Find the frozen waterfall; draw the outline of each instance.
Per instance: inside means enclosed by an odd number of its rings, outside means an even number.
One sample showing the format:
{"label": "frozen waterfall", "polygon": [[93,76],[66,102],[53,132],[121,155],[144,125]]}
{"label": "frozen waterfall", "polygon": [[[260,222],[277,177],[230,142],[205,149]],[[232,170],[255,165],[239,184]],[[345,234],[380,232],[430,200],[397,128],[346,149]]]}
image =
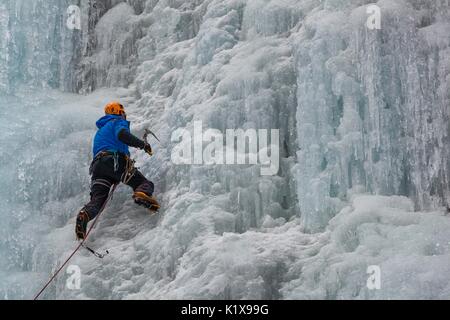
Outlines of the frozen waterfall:
{"label": "frozen waterfall", "polygon": [[[103,260],[95,260],[83,251],[71,262],[82,270],[81,290],[68,290],[65,273],[46,291],[46,299],[317,299],[448,298],[450,291],[450,219],[443,213],[450,202],[450,4],[446,1],[408,0],[380,0],[375,5],[380,11],[381,29],[368,28],[370,0],[110,0],[106,1],[84,0],[0,0],[0,86],[1,162],[0,215],[5,236],[0,239],[0,299],[30,299],[74,246],[74,216],[89,197],[88,167],[91,157],[91,139],[105,102],[118,98],[126,104],[133,132],[139,135],[149,126],[161,139],[161,144],[154,141],[155,157],[149,158],[137,151],[133,153],[139,167],[156,185],[156,195],[164,207],[159,215],[152,217],[133,203],[128,188],[121,185],[90,241],[96,248],[108,248],[111,254]],[[181,127],[191,131],[195,121],[201,121],[205,129],[280,129],[280,170],[273,176],[260,176],[260,165],[176,165],[171,161],[172,133]],[[380,291],[366,288],[368,266],[379,266],[383,278]],[[75,5],[79,10],[79,28],[68,28],[67,21],[74,13],[67,9]]]}

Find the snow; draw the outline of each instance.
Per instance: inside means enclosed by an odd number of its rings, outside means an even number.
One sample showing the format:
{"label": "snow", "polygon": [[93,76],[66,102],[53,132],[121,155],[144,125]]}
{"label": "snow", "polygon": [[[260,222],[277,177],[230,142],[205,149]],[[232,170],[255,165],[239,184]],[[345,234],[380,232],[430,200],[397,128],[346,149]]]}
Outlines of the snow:
{"label": "snow", "polygon": [[[365,196],[354,196],[351,206],[345,208],[331,220],[327,231],[328,243],[320,248],[320,252],[305,261],[299,261],[292,266],[292,270],[301,270],[301,276],[285,285],[282,289],[283,295],[292,299],[448,299],[450,287],[448,282],[450,244],[448,237],[449,218],[441,212],[414,212],[412,200],[396,196],[388,197],[363,195]],[[381,271],[381,290],[368,290],[366,283],[368,276],[365,270],[372,265],[379,266]]]}
{"label": "snow", "polygon": [[[151,217],[133,203],[128,187],[121,186],[102,217],[90,242],[95,248],[112,252],[102,261],[82,250],[71,263],[82,268],[82,290],[68,290],[64,284],[69,275],[64,274],[46,291],[45,299],[424,299],[447,299],[449,294],[449,218],[443,214],[443,206],[449,205],[449,125],[450,80],[449,5],[422,0],[378,1],[382,16],[381,30],[369,30],[366,26],[368,1],[271,0],[115,1],[93,8],[89,1],[81,0],[82,31],[71,31],[59,27],[68,1],[9,1],[0,3],[0,95],[8,107],[0,109],[0,121],[5,134],[1,135],[2,221],[9,226],[0,243],[0,298],[31,298],[74,247],[74,216],[88,198],[90,150],[94,124],[107,100],[120,99],[126,104],[134,133],[140,135],[148,126],[162,139],[160,144],[152,140],[156,154],[150,159],[140,151],[133,153],[142,172],[156,183],[156,195],[163,205],[160,214]],[[260,165],[175,165],[171,160],[173,131],[184,128],[191,130],[197,120],[209,129],[280,129],[280,170],[276,176],[260,176]],[[370,290],[366,287],[369,266],[381,268],[381,290]],[[59,92],[94,92],[86,96]]]}

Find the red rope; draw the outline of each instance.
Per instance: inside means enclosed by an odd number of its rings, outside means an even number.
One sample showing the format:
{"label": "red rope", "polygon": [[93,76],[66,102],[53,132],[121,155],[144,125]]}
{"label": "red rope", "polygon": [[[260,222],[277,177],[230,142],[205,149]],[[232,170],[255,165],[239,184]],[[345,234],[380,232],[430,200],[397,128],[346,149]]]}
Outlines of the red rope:
{"label": "red rope", "polygon": [[84,240],[82,241],[72,253],[62,265],[55,273],[41,290],[34,298],[33,300],[37,300],[40,296],[57,276],[73,257],[84,244],[86,241],[89,235],[95,226],[98,220],[101,215],[107,204],[111,199],[114,192],[118,184],[115,184],[110,191],[107,199],[101,208],[98,215],[89,229]]}

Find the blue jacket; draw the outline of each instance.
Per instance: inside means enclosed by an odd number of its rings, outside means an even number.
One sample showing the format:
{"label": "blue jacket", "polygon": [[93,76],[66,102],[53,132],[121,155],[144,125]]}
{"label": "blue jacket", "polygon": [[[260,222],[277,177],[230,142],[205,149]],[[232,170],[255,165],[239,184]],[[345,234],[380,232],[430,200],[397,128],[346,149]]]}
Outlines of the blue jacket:
{"label": "blue jacket", "polygon": [[130,122],[125,120],[121,116],[113,115],[107,115],[98,120],[96,124],[99,130],[97,132],[94,139],[93,147],[93,151],[94,157],[101,151],[116,151],[130,156],[129,147],[118,139],[118,135],[122,129],[126,129],[130,133]]}

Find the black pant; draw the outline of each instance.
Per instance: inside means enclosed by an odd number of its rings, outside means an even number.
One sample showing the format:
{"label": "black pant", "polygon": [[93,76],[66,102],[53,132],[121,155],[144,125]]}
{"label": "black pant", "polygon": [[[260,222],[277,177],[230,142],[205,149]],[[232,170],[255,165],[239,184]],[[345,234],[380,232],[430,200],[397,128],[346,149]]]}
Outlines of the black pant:
{"label": "black pant", "polygon": [[[127,159],[125,155],[119,155],[117,159],[116,169],[113,155],[107,155],[95,160],[92,165],[91,194],[90,192],[91,200],[83,209],[88,213],[90,220],[94,219],[100,211],[108,197],[112,185],[119,183],[122,181],[127,164]],[[154,189],[154,184],[145,178],[136,168],[134,174],[127,183],[128,186],[132,187],[135,192],[142,192],[149,196],[152,196]]]}

